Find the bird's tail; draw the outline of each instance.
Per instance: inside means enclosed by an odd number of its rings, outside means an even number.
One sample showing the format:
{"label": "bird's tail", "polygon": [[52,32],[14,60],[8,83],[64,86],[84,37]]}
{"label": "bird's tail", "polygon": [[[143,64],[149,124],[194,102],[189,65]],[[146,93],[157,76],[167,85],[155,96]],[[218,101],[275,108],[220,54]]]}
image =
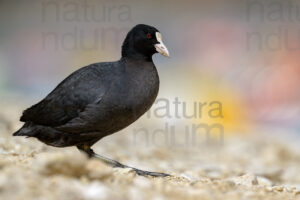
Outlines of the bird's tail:
{"label": "bird's tail", "polygon": [[67,139],[70,138],[69,133],[65,133],[57,130],[51,127],[44,126],[40,125],[37,125],[31,122],[26,122],[19,130],[14,133],[13,132],[13,136],[21,136],[34,137],[43,142],[47,144],[52,146],[59,147],[71,146],[73,145],[72,140],[70,141]]}
{"label": "bird's tail", "polygon": [[30,122],[26,122],[19,130],[14,133],[13,132],[13,136],[26,136],[31,137],[35,136],[36,132],[34,127],[32,123]]}

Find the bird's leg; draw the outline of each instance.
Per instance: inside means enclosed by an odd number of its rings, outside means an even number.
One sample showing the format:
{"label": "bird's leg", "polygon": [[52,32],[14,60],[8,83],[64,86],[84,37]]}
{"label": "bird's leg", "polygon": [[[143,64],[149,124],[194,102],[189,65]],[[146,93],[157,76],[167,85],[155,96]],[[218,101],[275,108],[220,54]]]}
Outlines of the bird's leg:
{"label": "bird's leg", "polygon": [[89,157],[90,158],[94,158],[92,157],[99,159],[103,162],[113,167],[127,168],[129,166],[126,166],[116,161],[105,157],[95,153],[90,147],[86,145],[81,145],[83,146],[78,146],[78,149],[86,153]]}
{"label": "bird's leg", "polygon": [[78,149],[87,153],[90,158],[95,158],[99,159],[103,162],[115,168],[117,167],[120,168],[130,168],[137,174],[142,176],[146,176],[163,177],[170,176],[170,175],[165,173],[151,172],[142,170],[132,167],[122,164],[117,161],[110,159],[95,153],[90,147],[86,145],[81,145],[83,146],[77,146]]}

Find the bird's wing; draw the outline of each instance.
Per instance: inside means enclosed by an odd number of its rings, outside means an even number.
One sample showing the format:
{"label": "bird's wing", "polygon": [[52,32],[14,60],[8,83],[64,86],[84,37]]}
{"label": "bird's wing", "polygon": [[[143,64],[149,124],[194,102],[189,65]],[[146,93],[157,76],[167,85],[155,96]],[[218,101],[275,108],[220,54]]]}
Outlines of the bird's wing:
{"label": "bird's wing", "polygon": [[[84,133],[93,132],[95,131],[95,127],[104,126],[102,127],[105,131],[106,130],[105,126],[109,126],[110,121],[105,120],[107,121],[104,123],[97,123],[102,119],[106,119],[107,112],[105,112],[105,108],[105,103],[101,102],[93,104],[90,104],[86,106],[85,110],[79,113],[79,115],[66,123],[60,126],[56,127],[57,130],[70,133]],[[104,111],[104,112],[97,112],[100,110]]]}
{"label": "bird's wing", "polygon": [[105,93],[106,89],[103,84],[101,80],[102,75],[100,70],[93,65],[78,69],[63,81],[44,99],[23,112],[23,114],[20,120],[24,122],[32,122],[36,124],[54,127],[62,125],[75,118],[79,116],[79,113],[86,109],[87,105],[99,102]]}

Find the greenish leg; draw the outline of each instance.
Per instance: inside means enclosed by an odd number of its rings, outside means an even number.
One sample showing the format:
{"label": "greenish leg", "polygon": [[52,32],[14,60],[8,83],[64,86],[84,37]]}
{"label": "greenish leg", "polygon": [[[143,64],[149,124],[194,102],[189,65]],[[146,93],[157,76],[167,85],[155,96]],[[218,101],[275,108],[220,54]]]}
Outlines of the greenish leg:
{"label": "greenish leg", "polygon": [[151,172],[142,170],[119,163],[119,162],[108,158],[95,153],[88,145],[83,145],[81,146],[77,146],[78,149],[86,153],[87,153],[90,158],[95,158],[99,159],[103,162],[115,168],[130,168],[137,174],[141,176],[145,176],[162,177],[166,177],[171,175],[165,173]]}

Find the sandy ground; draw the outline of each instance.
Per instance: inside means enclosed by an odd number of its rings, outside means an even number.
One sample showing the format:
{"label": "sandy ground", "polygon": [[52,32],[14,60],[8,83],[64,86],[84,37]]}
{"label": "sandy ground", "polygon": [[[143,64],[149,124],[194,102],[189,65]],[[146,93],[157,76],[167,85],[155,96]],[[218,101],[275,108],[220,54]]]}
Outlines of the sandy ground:
{"label": "sandy ground", "polygon": [[172,177],[160,178],[144,177],[138,176],[129,169],[112,169],[99,161],[87,158],[75,148],[66,148],[60,149],[47,146],[34,139],[28,139],[20,137],[12,137],[11,133],[21,125],[17,120],[20,114],[21,107],[10,106],[4,105],[0,115],[0,199],[10,200],[61,199],[67,200],[100,199],[153,199],[157,200],[168,199],[195,199],[210,200],[219,199],[226,200],[245,199],[260,199],[281,200],[300,199],[300,150],[297,140],[280,138],[270,135],[261,135],[226,138],[223,145],[205,145],[195,148],[180,148],[134,145],[128,140],[126,133],[120,133],[103,139],[95,145],[94,150],[99,153],[118,160],[123,163],[143,169],[170,173]]}

